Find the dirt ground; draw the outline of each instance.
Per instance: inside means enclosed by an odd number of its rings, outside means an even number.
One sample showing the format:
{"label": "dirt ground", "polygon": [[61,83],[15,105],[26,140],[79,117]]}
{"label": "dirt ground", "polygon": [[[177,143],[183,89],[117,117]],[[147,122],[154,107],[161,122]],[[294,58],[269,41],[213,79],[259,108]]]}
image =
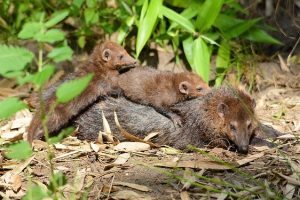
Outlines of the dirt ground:
{"label": "dirt ground", "polygon": [[[235,152],[217,148],[213,149],[192,150],[189,154],[169,147],[165,147],[158,149],[150,149],[146,146],[135,143],[125,143],[126,149],[133,148],[131,151],[119,149],[110,144],[97,144],[80,141],[73,137],[66,138],[62,142],[51,147],[54,156],[53,163],[54,170],[63,172],[68,177],[68,184],[61,189],[64,193],[66,199],[70,199],[73,192],[79,200],[86,192],[89,199],[180,199],[184,200],[197,199],[300,199],[300,144],[298,139],[300,132],[300,77],[290,72],[282,72],[279,65],[275,63],[263,63],[259,65],[256,79],[258,86],[258,90],[254,95],[257,102],[256,113],[259,120],[263,123],[270,126],[285,134],[271,141],[275,144],[273,148],[265,146],[251,146],[249,155],[242,155]],[[26,161],[13,161],[0,156],[0,163],[2,167],[0,171],[0,195],[4,199],[20,199],[25,193],[30,184],[34,183],[44,187],[48,184],[51,173],[51,166],[48,159],[46,142],[36,141],[34,145],[34,155]],[[31,120],[31,113],[26,110],[18,113],[10,122],[2,122],[0,130],[1,142],[19,140]]]}

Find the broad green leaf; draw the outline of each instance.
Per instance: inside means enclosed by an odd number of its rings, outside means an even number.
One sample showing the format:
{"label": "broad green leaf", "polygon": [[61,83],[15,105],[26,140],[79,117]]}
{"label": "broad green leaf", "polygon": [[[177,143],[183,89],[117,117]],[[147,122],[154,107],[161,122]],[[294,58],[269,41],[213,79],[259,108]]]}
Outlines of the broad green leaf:
{"label": "broad green leaf", "polygon": [[27,108],[27,105],[18,99],[19,98],[13,97],[9,97],[1,101],[0,102],[0,120],[8,118],[13,115],[17,112],[25,108]]}
{"label": "broad green leaf", "polygon": [[229,66],[230,62],[230,46],[228,41],[226,40],[222,40],[220,47],[219,47],[217,56],[216,61],[216,72],[217,70],[216,86],[220,86],[223,80],[225,71]]}
{"label": "broad green leaf", "polygon": [[209,29],[210,29],[212,25],[213,25],[215,20],[219,14],[223,5],[224,1],[222,0],[206,0],[203,4],[199,10],[199,13],[196,20],[196,26],[200,32],[204,32]]}
{"label": "broad green leaf", "polygon": [[234,38],[239,36],[248,30],[256,24],[257,24],[257,22],[261,19],[253,19],[249,20],[246,20],[232,27],[228,30],[227,30],[223,33],[229,38]]}
{"label": "broad green leaf", "polygon": [[62,30],[56,29],[51,29],[49,30],[44,33],[37,34],[35,37],[37,41],[42,42],[47,42],[52,43],[64,40],[65,38],[64,32],[60,31]]}
{"label": "broad green leaf", "polygon": [[22,77],[24,75],[24,71],[10,71],[12,72],[8,72],[4,74],[2,74],[2,75],[7,78],[15,78]]}
{"label": "broad green leaf", "polygon": [[195,33],[194,27],[192,23],[187,19],[181,15],[170,9],[164,6],[161,6],[161,11],[162,15],[163,15],[167,18],[177,23],[187,31],[191,33]]}
{"label": "broad green leaf", "polygon": [[99,22],[99,15],[97,11],[98,10],[96,10],[93,8],[87,8],[86,10],[85,8],[84,15],[84,16],[86,24],[90,25],[91,24],[95,24]]}
{"label": "broad green leaf", "polygon": [[191,35],[190,37],[189,37],[182,42],[183,46],[184,53],[191,67],[194,66],[193,61],[193,39]]}
{"label": "broad green leaf", "polygon": [[21,31],[19,32],[18,37],[21,39],[31,39],[43,30],[43,24],[39,22],[29,22],[25,23]]}
{"label": "broad green leaf", "polygon": [[60,103],[65,103],[72,100],[73,99],[78,96],[85,90],[89,83],[92,79],[93,75],[91,74],[90,74],[86,76],[85,77],[74,80],[68,81],[64,83],[59,86],[56,92],[57,101]]}
{"label": "broad green leaf", "polygon": [[45,66],[42,70],[43,71],[38,72],[35,74],[34,75],[32,79],[32,82],[39,87],[43,85],[46,81],[48,81],[53,74],[55,70],[55,69],[54,65],[49,64]]}
{"label": "broad green leaf", "polygon": [[196,72],[198,74],[202,77],[204,81],[208,83],[209,79],[210,71],[210,52],[207,46],[207,45],[201,37],[198,37],[195,41],[194,39],[193,48],[193,65],[192,67]]}
{"label": "broad green leaf", "polygon": [[6,74],[7,72],[11,72],[23,70],[26,65],[31,62],[34,56],[33,53],[24,48],[9,46],[4,45],[0,45],[0,74]]}
{"label": "broad green leaf", "polygon": [[148,0],[142,0],[144,1],[143,4],[140,16],[140,19],[138,20],[142,21],[144,18],[148,8],[149,2]]}
{"label": "broad green leaf", "polygon": [[162,4],[162,0],[151,0],[144,18],[140,19],[138,30],[136,46],[136,51],[137,57],[138,57],[141,51],[150,37],[153,30]]}
{"label": "broad green leaf", "polygon": [[273,44],[282,45],[282,43],[278,40],[269,35],[268,33],[261,29],[257,28],[253,28],[247,32],[246,33],[242,35],[242,37],[247,39],[251,41],[265,43],[269,44]]}
{"label": "broad green leaf", "polygon": [[95,0],[86,0],[86,3],[89,8],[93,8],[97,6],[97,1]]}
{"label": "broad green leaf", "polygon": [[58,47],[53,49],[47,56],[52,59],[56,62],[60,62],[66,60],[70,60],[72,59],[73,51],[69,46],[65,46],[61,47]]}
{"label": "broad green leaf", "polygon": [[45,190],[42,187],[35,185],[27,189],[26,195],[21,199],[24,200],[37,200],[46,199],[46,197],[50,197],[49,196]]}
{"label": "broad green leaf", "polygon": [[45,25],[47,28],[51,27],[62,21],[64,19],[69,15],[69,11],[67,10],[60,10],[62,11],[57,11],[54,13],[53,14],[51,17],[51,19],[46,22]]}
{"label": "broad green leaf", "polygon": [[203,33],[200,37],[202,38],[211,44],[219,46],[219,44],[213,40],[213,39],[209,37],[204,35]]}
{"label": "broad green leaf", "polygon": [[75,129],[73,127],[70,127],[63,129],[58,135],[50,138],[49,137],[48,144],[54,144],[59,142],[66,137],[73,133]]}
{"label": "broad green leaf", "polygon": [[5,148],[5,155],[7,158],[21,160],[29,158],[32,154],[32,149],[30,145],[27,141],[22,141],[12,144],[9,145],[9,146]]}
{"label": "broad green leaf", "polygon": [[77,44],[80,46],[78,47],[84,48],[86,44],[86,37],[84,36],[80,36],[77,41]]}
{"label": "broad green leaf", "polygon": [[175,7],[179,7],[184,8],[188,7],[193,0],[184,0],[186,1],[180,0],[166,0],[167,3]]}

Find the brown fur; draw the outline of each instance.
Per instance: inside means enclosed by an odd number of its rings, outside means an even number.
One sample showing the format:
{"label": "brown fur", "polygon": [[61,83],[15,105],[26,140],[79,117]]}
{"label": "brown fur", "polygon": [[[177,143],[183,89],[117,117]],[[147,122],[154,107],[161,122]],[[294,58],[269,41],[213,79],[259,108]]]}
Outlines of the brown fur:
{"label": "brown fur", "polygon": [[[45,101],[45,113],[48,114],[51,106],[56,100],[55,92],[57,87],[63,82],[85,76],[90,73],[94,74],[93,78],[83,93],[71,101],[66,103],[60,104],[55,108],[53,113],[48,116],[47,125],[49,133],[59,130],[63,126],[73,117],[88,106],[97,100],[101,96],[107,95],[114,91],[117,87],[117,77],[119,74],[119,70],[135,67],[136,61],[128,54],[124,48],[112,42],[104,42],[94,48],[89,60],[85,65],[81,66],[79,70],[66,76],[64,79],[50,87],[46,90],[42,97]],[[43,135],[41,119],[41,109],[37,109],[35,114],[28,129],[28,133],[27,140],[31,143],[33,139],[40,139]]]}
{"label": "brown fur", "polygon": [[119,86],[122,90],[125,96],[131,100],[145,105],[150,105],[160,109],[167,108],[171,106],[176,103],[189,99],[198,97],[203,95],[210,90],[209,86],[197,75],[190,72],[174,73],[166,71],[159,71],[154,69],[148,68],[136,68],[126,73],[121,75],[118,80]]}

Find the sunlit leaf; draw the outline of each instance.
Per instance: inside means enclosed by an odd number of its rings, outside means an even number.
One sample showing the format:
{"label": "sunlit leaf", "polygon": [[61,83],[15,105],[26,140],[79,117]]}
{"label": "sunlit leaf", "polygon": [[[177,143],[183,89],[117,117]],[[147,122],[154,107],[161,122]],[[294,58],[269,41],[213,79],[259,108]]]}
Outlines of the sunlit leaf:
{"label": "sunlit leaf", "polygon": [[86,24],[94,24],[98,22],[99,20],[99,15],[97,11],[93,8],[87,8],[86,10],[85,8],[84,15],[84,16]]}
{"label": "sunlit leaf", "polygon": [[170,9],[164,6],[161,6],[161,11],[162,15],[163,15],[167,18],[168,18],[173,21],[177,23],[187,31],[191,33],[193,33],[195,32],[193,24],[187,19],[181,15]]}
{"label": "sunlit leaf", "polygon": [[60,62],[66,60],[70,60],[72,59],[73,51],[69,46],[62,46],[64,47],[59,47],[52,49],[52,50],[47,56],[52,59],[56,62]]}
{"label": "sunlit leaf", "polygon": [[209,29],[210,29],[220,12],[224,2],[223,0],[206,0],[203,4],[199,10],[199,12],[198,16],[196,20],[196,26],[200,32],[203,32]]}
{"label": "sunlit leaf", "polygon": [[12,144],[9,145],[9,146],[5,148],[5,155],[7,158],[21,160],[28,158],[32,155],[32,149],[30,145],[27,141],[22,141]]}
{"label": "sunlit leaf", "polygon": [[14,97],[10,97],[5,99],[1,101],[0,102],[0,119],[5,119],[13,115],[17,112],[25,108],[27,108],[27,105],[18,99],[19,98]]}
{"label": "sunlit leaf", "polygon": [[45,42],[54,43],[55,42],[64,40],[65,37],[64,32],[60,31],[62,30],[56,29],[51,29],[47,31],[48,32],[38,34],[34,37],[38,40],[37,41],[41,42]]}
{"label": "sunlit leaf", "polygon": [[5,74],[9,72],[19,71],[23,69],[27,64],[31,62],[34,56],[33,53],[24,48],[18,47],[8,46],[4,45],[0,45],[0,74]]}
{"label": "sunlit leaf", "polygon": [[45,25],[48,28],[53,26],[60,22],[64,19],[69,15],[69,11],[67,10],[63,10],[61,11],[57,11],[52,14],[51,19],[46,22]]}
{"label": "sunlit leaf", "polygon": [[25,23],[21,31],[19,32],[18,37],[21,39],[30,39],[34,38],[34,36],[42,31],[43,27],[43,24],[40,22],[28,22],[26,23]]}
{"label": "sunlit leaf", "polygon": [[268,33],[261,29],[257,28],[253,28],[250,30],[242,36],[242,37],[247,39],[251,41],[265,43],[271,44],[275,44],[282,45],[282,43],[278,40],[269,35]]}
{"label": "sunlit leaf", "polygon": [[198,37],[195,41],[194,39],[193,48],[193,65],[192,67],[196,72],[198,74],[202,77],[204,81],[208,83],[209,79],[210,71],[210,52],[204,40],[200,37]]}
{"label": "sunlit leaf", "polygon": [[49,79],[53,74],[55,70],[55,66],[50,64],[46,65],[42,70],[43,71],[37,72],[37,73],[33,75],[32,80],[33,83],[39,87],[43,85],[45,82],[49,80]]}
{"label": "sunlit leaf", "polygon": [[194,66],[193,63],[193,42],[194,42],[192,37],[188,37],[188,38],[184,40],[182,44],[183,44],[183,47],[184,53],[186,57],[188,62],[189,62],[190,66]]}
{"label": "sunlit leaf", "polygon": [[138,30],[136,46],[136,51],[137,57],[138,57],[141,51],[150,37],[155,25],[160,9],[160,8],[162,4],[162,0],[151,0],[144,18],[140,19]]}
{"label": "sunlit leaf", "polygon": [[57,101],[60,103],[65,103],[73,99],[81,94],[86,88],[94,75],[90,74],[86,76],[85,77],[74,80],[68,81],[64,83],[59,86],[56,92]]}
{"label": "sunlit leaf", "polygon": [[121,27],[120,28],[118,31],[117,43],[120,44],[124,41],[125,38],[128,33],[134,22],[135,18],[134,16],[129,16],[126,20],[126,25],[125,25]]}
{"label": "sunlit leaf", "polygon": [[222,40],[220,47],[219,46],[216,62],[216,68],[217,76],[215,85],[218,86],[220,86],[223,80],[225,71],[229,66],[230,62],[230,46],[228,41],[226,40]]}

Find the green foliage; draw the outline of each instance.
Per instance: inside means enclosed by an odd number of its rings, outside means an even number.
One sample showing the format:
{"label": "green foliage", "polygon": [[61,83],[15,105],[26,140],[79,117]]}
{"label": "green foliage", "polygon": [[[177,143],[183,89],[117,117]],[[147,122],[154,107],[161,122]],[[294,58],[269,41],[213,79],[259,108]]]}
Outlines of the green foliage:
{"label": "green foliage", "polygon": [[33,58],[33,53],[24,48],[9,46],[0,44],[0,75],[4,75],[10,72],[23,70],[27,64],[31,62]]}
{"label": "green foliage", "polygon": [[73,133],[74,129],[73,127],[70,127],[63,129],[58,135],[50,138],[49,137],[48,144],[54,144],[59,142],[64,138],[68,136]]}
{"label": "green foliage", "polygon": [[73,51],[70,47],[66,45],[67,46],[58,47],[53,49],[47,56],[52,59],[56,62],[58,63],[59,62],[66,60],[71,60],[73,52]]}
{"label": "green foliage", "polygon": [[48,192],[44,190],[45,189],[39,186],[35,185],[31,187],[27,190],[27,191],[25,196],[21,199],[24,200],[39,200],[43,199],[47,197],[49,197]]}
{"label": "green foliage", "polygon": [[86,76],[85,77],[74,80],[73,80],[66,82],[59,86],[56,92],[57,100],[60,103],[65,103],[72,100],[73,99],[79,95],[85,90],[88,85],[88,84],[92,79],[93,75],[91,74],[90,74]]}
{"label": "green foliage", "polygon": [[7,158],[21,160],[29,158],[32,154],[32,150],[31,147],[27,141],[22,141],[20,142],[19,142],[8,145],[9,146],[5,148],[5,155]]}
{"label": "green foliage", "polygon": [[8,118],[13,115],[17,112],[25,108],[27,108],[27,105],[18,99],[19,98],[14,97],[10,97],[5,99],[1,101],[0,102],[0,120]]}

